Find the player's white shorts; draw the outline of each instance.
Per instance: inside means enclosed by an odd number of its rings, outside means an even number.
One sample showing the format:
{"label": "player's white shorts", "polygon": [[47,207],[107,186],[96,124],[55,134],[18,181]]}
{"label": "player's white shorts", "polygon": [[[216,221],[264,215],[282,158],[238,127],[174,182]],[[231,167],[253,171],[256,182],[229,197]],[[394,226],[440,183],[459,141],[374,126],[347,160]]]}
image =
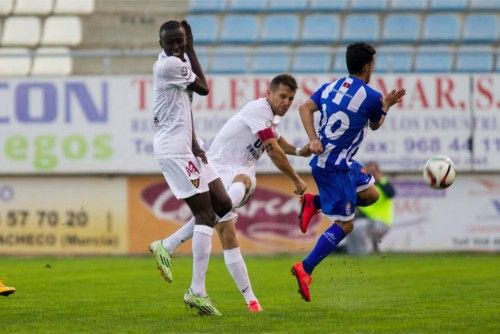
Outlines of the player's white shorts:
{"label": "player's white shorts", "polygon": [[[222,223],[229,221],[237,217],[237,215],[234,210],[235,209],[244,205],[249,199],[255,190],[256,184],[255,168],[246,166],[245,167],[239,166],[233,166],[229,165],[223,166],[213,165],[212,168],[216,170],[217,177],[221,178],[222,183],[226,190],[228,190],[233,182],[236,175],[242,174],[248,176],[251,182],[250,188],[241,202],[233,206],[233,210],[228,213],[218,221]],[[211,180],[213,181],[216,177],[212,177]]]}
{"label": "player's white shorts", "polygon": [[219,166],[215,165],[213,166],[216,170],[226,190],[228,190],[232,184],[235,177],[240,174],[246,175],[250,180],[251,184],[250,188],[245,197],[241,202],[235,205],[235,209],[236,208],[243,206],[248,200],[255,190],[256,184],[256,175],[254,167],[244,166],[234,166],[230,165],[224,166]]}
{"label": "player's white shorts", "polygon": [[161,170],[170,188],[177,199],[182,199],[187,198],[199,193],[208,192],[208,183],[209,183],[204,166],[193,154],[191,158],[179,158],[159,159],[158,161]]}

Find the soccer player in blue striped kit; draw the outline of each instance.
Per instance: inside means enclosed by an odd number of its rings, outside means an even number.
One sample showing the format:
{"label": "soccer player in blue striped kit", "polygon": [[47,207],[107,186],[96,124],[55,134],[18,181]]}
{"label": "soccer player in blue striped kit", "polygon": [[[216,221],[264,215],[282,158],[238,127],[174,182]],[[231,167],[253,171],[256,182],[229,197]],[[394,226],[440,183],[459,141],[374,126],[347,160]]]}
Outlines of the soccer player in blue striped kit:
{"label": "soccer player in blue striped kit", "polygon": [[[378,129],[383,123],[390,107],[401,101],[406,92],[405,88],[393,90],[384,97],[368,85],[375,63],[375,49],[366,43],[360,42],[349,45],[346,52],[346,59],[349,75],[321,86],[299,109],[302,121],[310,142],[310,149],[315,155],[310,162],[312,173],[319,190],[319,203],[314,207],[313,195],[303,196],[301,216],[311,216],[311,211],[320,208],[332,224],[319,238],[311,253],[303,260],[293,265],[292,274],[296,277],[299,287],[299,292],[306,301],[310,301],[309,285],[312,281],[312,272],[319,263],[334,250],[340,241],[354,229],[354,211],[356,205],[369,205],[377,201],[379,195],[374,185],[374,178],[364,170],[363,166],[353,159],[367,131],[367,124],[373,130]],[[318,110],[321,115],[317,133],[314,124],[314,114]]]}

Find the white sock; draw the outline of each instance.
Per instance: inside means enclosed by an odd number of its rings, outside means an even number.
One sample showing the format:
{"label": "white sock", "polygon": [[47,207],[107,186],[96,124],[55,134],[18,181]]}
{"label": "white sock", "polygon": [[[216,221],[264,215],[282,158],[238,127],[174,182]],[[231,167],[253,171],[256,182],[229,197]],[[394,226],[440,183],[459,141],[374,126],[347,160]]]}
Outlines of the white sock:
{"label": "white sock", "polygon": [[162,240],[162,244],[165,249],[171,254],[173,254],[178,246],[184,242],[192,238],[193,234],[193,229],[195,225],[195,219],[193,216],[188,222],[178,229],[178,230],[168,237]]}
{"label": "white sock", "polygon": [[199,296],[206,296],[205,283],[206,274],[209,262],[212,245],[213,228],[206,225],[195,225],[193,231],[192,249],[193,257],[193,268],[191,288],[193,293]]}
{"label": "white sock", "polygon": [[239,247],[224,251],[224,257],[225,263],[232,277],[238,288],[242,294],[247,304],[251,301],[257,299],[253,292],[250,282],[246,266]]}
{"label": "white sock", "polygon": [[228,194],[231,199],[232,204],[233,208],[238,206],[244,198],[246,193],[245,189],[245,185],[241,182],[234,182],[236,183],[232,183],[227,191]]}

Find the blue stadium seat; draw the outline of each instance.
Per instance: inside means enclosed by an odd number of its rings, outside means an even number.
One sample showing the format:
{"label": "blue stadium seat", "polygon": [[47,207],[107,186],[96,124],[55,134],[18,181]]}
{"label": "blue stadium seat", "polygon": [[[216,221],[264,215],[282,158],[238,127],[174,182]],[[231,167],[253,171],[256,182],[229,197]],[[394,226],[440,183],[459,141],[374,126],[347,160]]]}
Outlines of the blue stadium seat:
{"label": "blue stadium seat", "polygon": [[346,49],[344,48],[338,48],[335,50],[335,54],[333,66],[333,72],[340,73],[345,76],[348,72],[347,70],[346,59]]}
{"label": "blue stadium seat", "polygon": [[325,11],[338,11],[346,9],[348,2],[348,0],[335,0],[337,1],[329,0],[311,0],[309,7],[311,10],[324,12]]}
{"label": "blue stadium seat", "polygon": [[229,11],[232,12],[246,12],[253,13],[260,12],[264,11],[267,7],[268,3],[268,0],[231,0],[229,4]]}
{"label": "blue stadium seat", "polygon": [[338,40],[340,29],[340,21],[338,15],[328,14],[313,14],[305,16],[303,24],[302,35],[302,41],[306,43],[308,42],[312,43],[335,42]]}
{"label": "blue stadium seat", "polygon": [[331,48],[323,47],[306,47],[300,47],[294,50],[294,56],[292,62],[292,66],[291,71],[295,73],[322,73],[329,72],[331,67],[333,50]]}
{"label": "blue stadium seat", "polygon": [[500,71],[500,49],[497,49],[496,60],[496,64],[495,69],[497,72]]}
{"label": "blue stadium seat", "polygon": [[290,48],[284,48],[260,47],[255,50],[253,62],[253,73],[272,73],[277,74],[283,72],[287,72],[289,69],[291,56],[291,52]]}
{"label": "blue stadium seat", "polygon": [[415,58],[415,72],[451,72],[453,65],[453,51],[451,47],[445,46],[426,46],[418,48]]}
{"label": "blue stadium seat", "polygon": [[464,31],[463,40],[468,43],[477,42],[481,43],[488,42],[494,43],[496,41],[500,38],[500,22],[497,17],[497,15],[491,14],[471,14],[466,16],[464,24]]}
{"label": "blue stadium seat", "polygon": [[398,11],[408,11],[425,10],[427,7],[428,0],[392,0],[391,3],[391,10]]}
{"label": "blue stadium seat", "polygon": [[420,20],[419,16],[412,14],[392,14],[387,16],[386,16],[383,29],[382,38],[385,42],[399,42],[412,43],[417,41],[419,37],[420,30]]}
{"label": "blue stadium seat", "polygon": [[500,0],[471,0],[470,7],[472,9],[484,9],[488,10],[491,9],[495,10],[500,10]]}
{"label": "blue stadium seat", "polygon": [[386,47],[381,47],[377,48],[376,59],[376,64],[375,66],[376,72],[411,72],[413,67],[413,55],[414,51],[412,47],[408,46],[388,46]]}
{"label": "blue stadium seat", "polygon": [[227,0],[190,0],[189,9],[190,13],[217,13],[222,11],[226,8],[227,2]]}
{"label": "blue stadium seat", "polygon": [[493,67],[493,63],[494,57],[493,48],[488,46],[462,46],[457,50],[456,71],[459,72],[488,72],[492,71]]}
{"label": "blue stadium seat", "polygon": [[210,61],[209,52],[207,47],[201,46],[197,46],[196,49],[196,54],[201,66],[204,71],[206,71],[209,69]]}
{"label": "blue stadium seat", "polygon": [[460,19],[458,15],[452,14],[430,14],[424,19],[424,24],[422,42],[455,42],[459,39],[461,30],[460,25]]}
{"label": "blue stadium seat", "polygon": [[343,29],[343,33],[342,40],[346,42],[362,41],[369,42],[377,41],[379,36],[380,27],[379,20],[379,16],[374,14],[352,14],[346,16],[344,22]]}
{"label": "blue stadium seat", "polygon": [[217,39],[218,25],[217,16],[213,15],[190,15],[187,19],[191,26],[194,38],[195,43],[200,44],[206,44],[215,42]]}
{"label": "blue stadium seat", "polygon": [[254,43],[258,36],[258,23],[257,16],[253,15],[227,15],[224,19],[222,27],[221,37],[221,41],[227,43]]}
{"label": "blue stadium seat", "polygon": [[208,72],[213,73],[248,73],[250,68],[251,54],[251,49],[244,47],[220,47],[213,50],[212,54],[212,58],[211,65]]}
{"label": "blue stadium seat", "polygon": [[435,11],[442,11],[440,10],[447,11],[464,11],[466,8],[468,4],[468,0],[430,0],[430,2],[429,9]]}
{"label": "blue stadium seat", "polygon": [[291,14],[285,15],[281,15],[277,14],[275,15],[269,15],[265,16],[263,23],[263,28],[261,36],[261,42],[266,43],[288,43],[296,41],[298,39],[299,31],[299,21],[298,16]]}
{"label": "blue stadium seat", "polygon": [[353,11],[371,11],[369,12],[378,11],[384,11],[388,6],[388,0],[351,0],[351,5],[350,9]]}
{"label": "blue stadium seat", "polygon": [[306,8],[308,4],[308,0],[270,0],[269,9],[270,11],[281,12],[301,12],[306,9]]}

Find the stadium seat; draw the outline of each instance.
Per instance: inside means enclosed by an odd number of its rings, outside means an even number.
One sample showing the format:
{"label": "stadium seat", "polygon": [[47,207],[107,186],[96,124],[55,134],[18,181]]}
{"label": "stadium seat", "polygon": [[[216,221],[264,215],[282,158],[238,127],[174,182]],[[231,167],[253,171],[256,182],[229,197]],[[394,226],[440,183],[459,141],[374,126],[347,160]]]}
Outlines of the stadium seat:
{"label": "stadium seat", "polygon": [[300,47],[294,50],[293,54],[292,66],[291,71],[295,73],[325,73],[329,72],[331,67],[333,50],[331,48],[323,47],[315,47],[303,46],[305,47]]}
{"label": "stadium seat", "polygon": [[28,48],[0,48],[0,76],[25,76],[29,74],[31,67],[31,57]]}
{"label": "stadium seat", "polygon": [[2,45],[15,46],[35,46],[39,43],[41,32],[41,25],[40,18],[33,16],[11,16],[6,18],[4,25],[2,39]]}
{"label": "stadium seat", "polygon": [[190,0],[190,2],[189,9],[191,13],[217,13],[221,12],[225,10],[227,4],[227,0]]}
{"label": "stadium seat", "polygon": [[345,42],[349,42],[360,41],[370,42],[377,41],[379,37],[380,26],[379,21],[379,16],[374,14],[352,14],[346,16],[344,21],[343,30],[343,34],[341,39]]}
{"label": "stadium seat", "polygon": [[410,11],[425,10],[427,7],[428,0],[392,0],[391,3],[390,9],[396,11]]}
{"label": "stadium seat", "polygon": [[496,66],[495,64],[495,69],[497,72],[500,71],[500,49],[497,48],[496,61],[495,60]]}
{"label": "stadium seat", "polygon": [[351,5],[350,9],[353,11],[371,11],[369,12],[378,11],[383,11],[387,8],[388,0],[351,0]]}
{"label": "stadium seat", "polygon": [[493,70],[493,66],[494,56],[493,48],[489,46],[460,46],[457,51],[456,68],[456,72],[489,72]]}
{"label": "stadium seat", "polygon": [[190,15],[187,19],[191,26],[194,39],[195,43],[202,44],[212,43],[217,40],[218,28],[218,17],[215,15],[206,14],[208,15]]}
{"label": "stadium seat", "polygon": [[251,49],[244,47],[220,47],[213,50],[211,60],[211,65],[209,68],[209,72],[214,73],[248,73],[250,68]]}
{"label": "stadium seat", "polygon": [[482,9],[489,10],[491,9],[496,10],[500,10],[500,0],[471,0],[470,7],[472,9]]}
{"label": "stadium seat", "polygon": [[302,36],[301,41],[307,43],[323,43],[325,42],[330,43],[338,41],[340,30],[340,21],[338,15],[328,14],[312,14],[310,15],[306,15],[304,19],[302,32]]}
{"label": "stadium seat", "polygon": [[344,75],[348,73],[347,69],[346,60],[346,49],[344,48],[338,48],[334,51],[335,57],[334,55],[333,72],[340,73]]}
{"label": "stadium seat", "polygon": [[453,51],[451,47],[447,46],[426,46],[418,48],[415,58],[415,72],[451,72],[453,65]]}
{"label": "stadium seat", "polygon": [[56,14],[68,14],[83,15],[92,13],[95,9],[95,0],[55,0],[54,8],[53,13]]}
{"label": "stadium seat", "polygon": [[253,65],[252,67],[253,73],[273,73],[288,72],[290,64],[291,52],[290,48],[282,47],[284,48],[260,47],[255,50],[253,61]]}
{"label": "stadium seat", "polygon": [[311,0],[310,3],[309,8],[314,11],[322,11],[320,12],[329,11],[337,11],[346,9],[348,4],[348,0],[338,0],[334,1],[330,0]]}
{"label": "stadium seat", "polygon": [[307,7],[308,3],[308,0],[295,0],[291,1],[275,0],[270,0],[269,9],[270,11],[279,12],[300,12],[304,11]]}
{"label": "stadium seat", "polygon": [[210,54],[209,49],[203,46],[197,46],[196,49],[196,54],[199,62],[203,70],[206,71],[209,69],[210,65]]}
{"label": "stadium seat", "polygon": [[269,15],[265,16],[263,23],[263,28],[261,36],[261,42],[266,43],[290,43],[295,41],[298,39],[299,31],[299,21],[298,16],[292,14],[288,14],[281,15],[277,14],[275,15]]}
{"label": "stadium seat", "polygon": [[0,0],[0,16],[5,16],[11,13],[13,9],[14,5],[14,0]]}
{"label": "stadium seat", "polygon": [[255,13],[264,11],[267,7],[268,3],[268,0],[231,0],[229,3],[229,12],[244,12]]}
{"label": "stadium seat", "polygon": [[497,15],[491,14],[471,14],[466,16],[464,24],[464,28],[463,41],[469,43],[477,42],[480,43],[490,42],[493,43],[497,41],[500,37],[500,22]]}
{"label": "stadium seat", "polygon": [[81,43],[83,38],[81,19],[77,16],[50,16],[45,20],[41,43],[43,45],[57,46],[75,46]]}
{"label": "stadium seat", "polygon": [[375,67],[377,72],[411,72],[413,67],[413,55],[414,51],[412,47],[405,45],[399,46],[391,46],[381,47],[377,48],[376,59],[376,63]]}
{"label": "stadium seat", "polygon": [[429,14],[424,21],[423,33],[422,42],[456,42],[460,37],[461,28],[460,25],[460,19],[458,15],[452,14]]}
{"label": "stadium seat", "polygon": [[468,0],[430,0],[430,2],[429,9],[433,11],[464,11],[466,8],[468,4]]}
{"label": "stadium seat", "polygon": [[68,48],[59,47],[61,48],[39,48],[36,50],[32,68],[31,73],[33,75],[71,75],[73,68],[73,61]]}
{"label": "stadium seat", "polygon": [[254,15],[227,15],[224,19],[222,27],[221,36],[221,42],[228,43],[254,43],[258,36],[259,29],[258,18]]}
{"label": "stadium seat", "polygon": [[24,15],[29,14],[44,15],[48,15],[52,11],[53,7],[53,0],[17,0],[14,9],[13,13],[17,15],[19,14]]}
{"label": "stadium seat", "polygon": [[382,38],[384,42],[396,42],[413,43],[417,41],[419,37],[420,30],[420,20],[419,16],[412,14],[392,14],[385,17],[384,25],[382,34]]}

